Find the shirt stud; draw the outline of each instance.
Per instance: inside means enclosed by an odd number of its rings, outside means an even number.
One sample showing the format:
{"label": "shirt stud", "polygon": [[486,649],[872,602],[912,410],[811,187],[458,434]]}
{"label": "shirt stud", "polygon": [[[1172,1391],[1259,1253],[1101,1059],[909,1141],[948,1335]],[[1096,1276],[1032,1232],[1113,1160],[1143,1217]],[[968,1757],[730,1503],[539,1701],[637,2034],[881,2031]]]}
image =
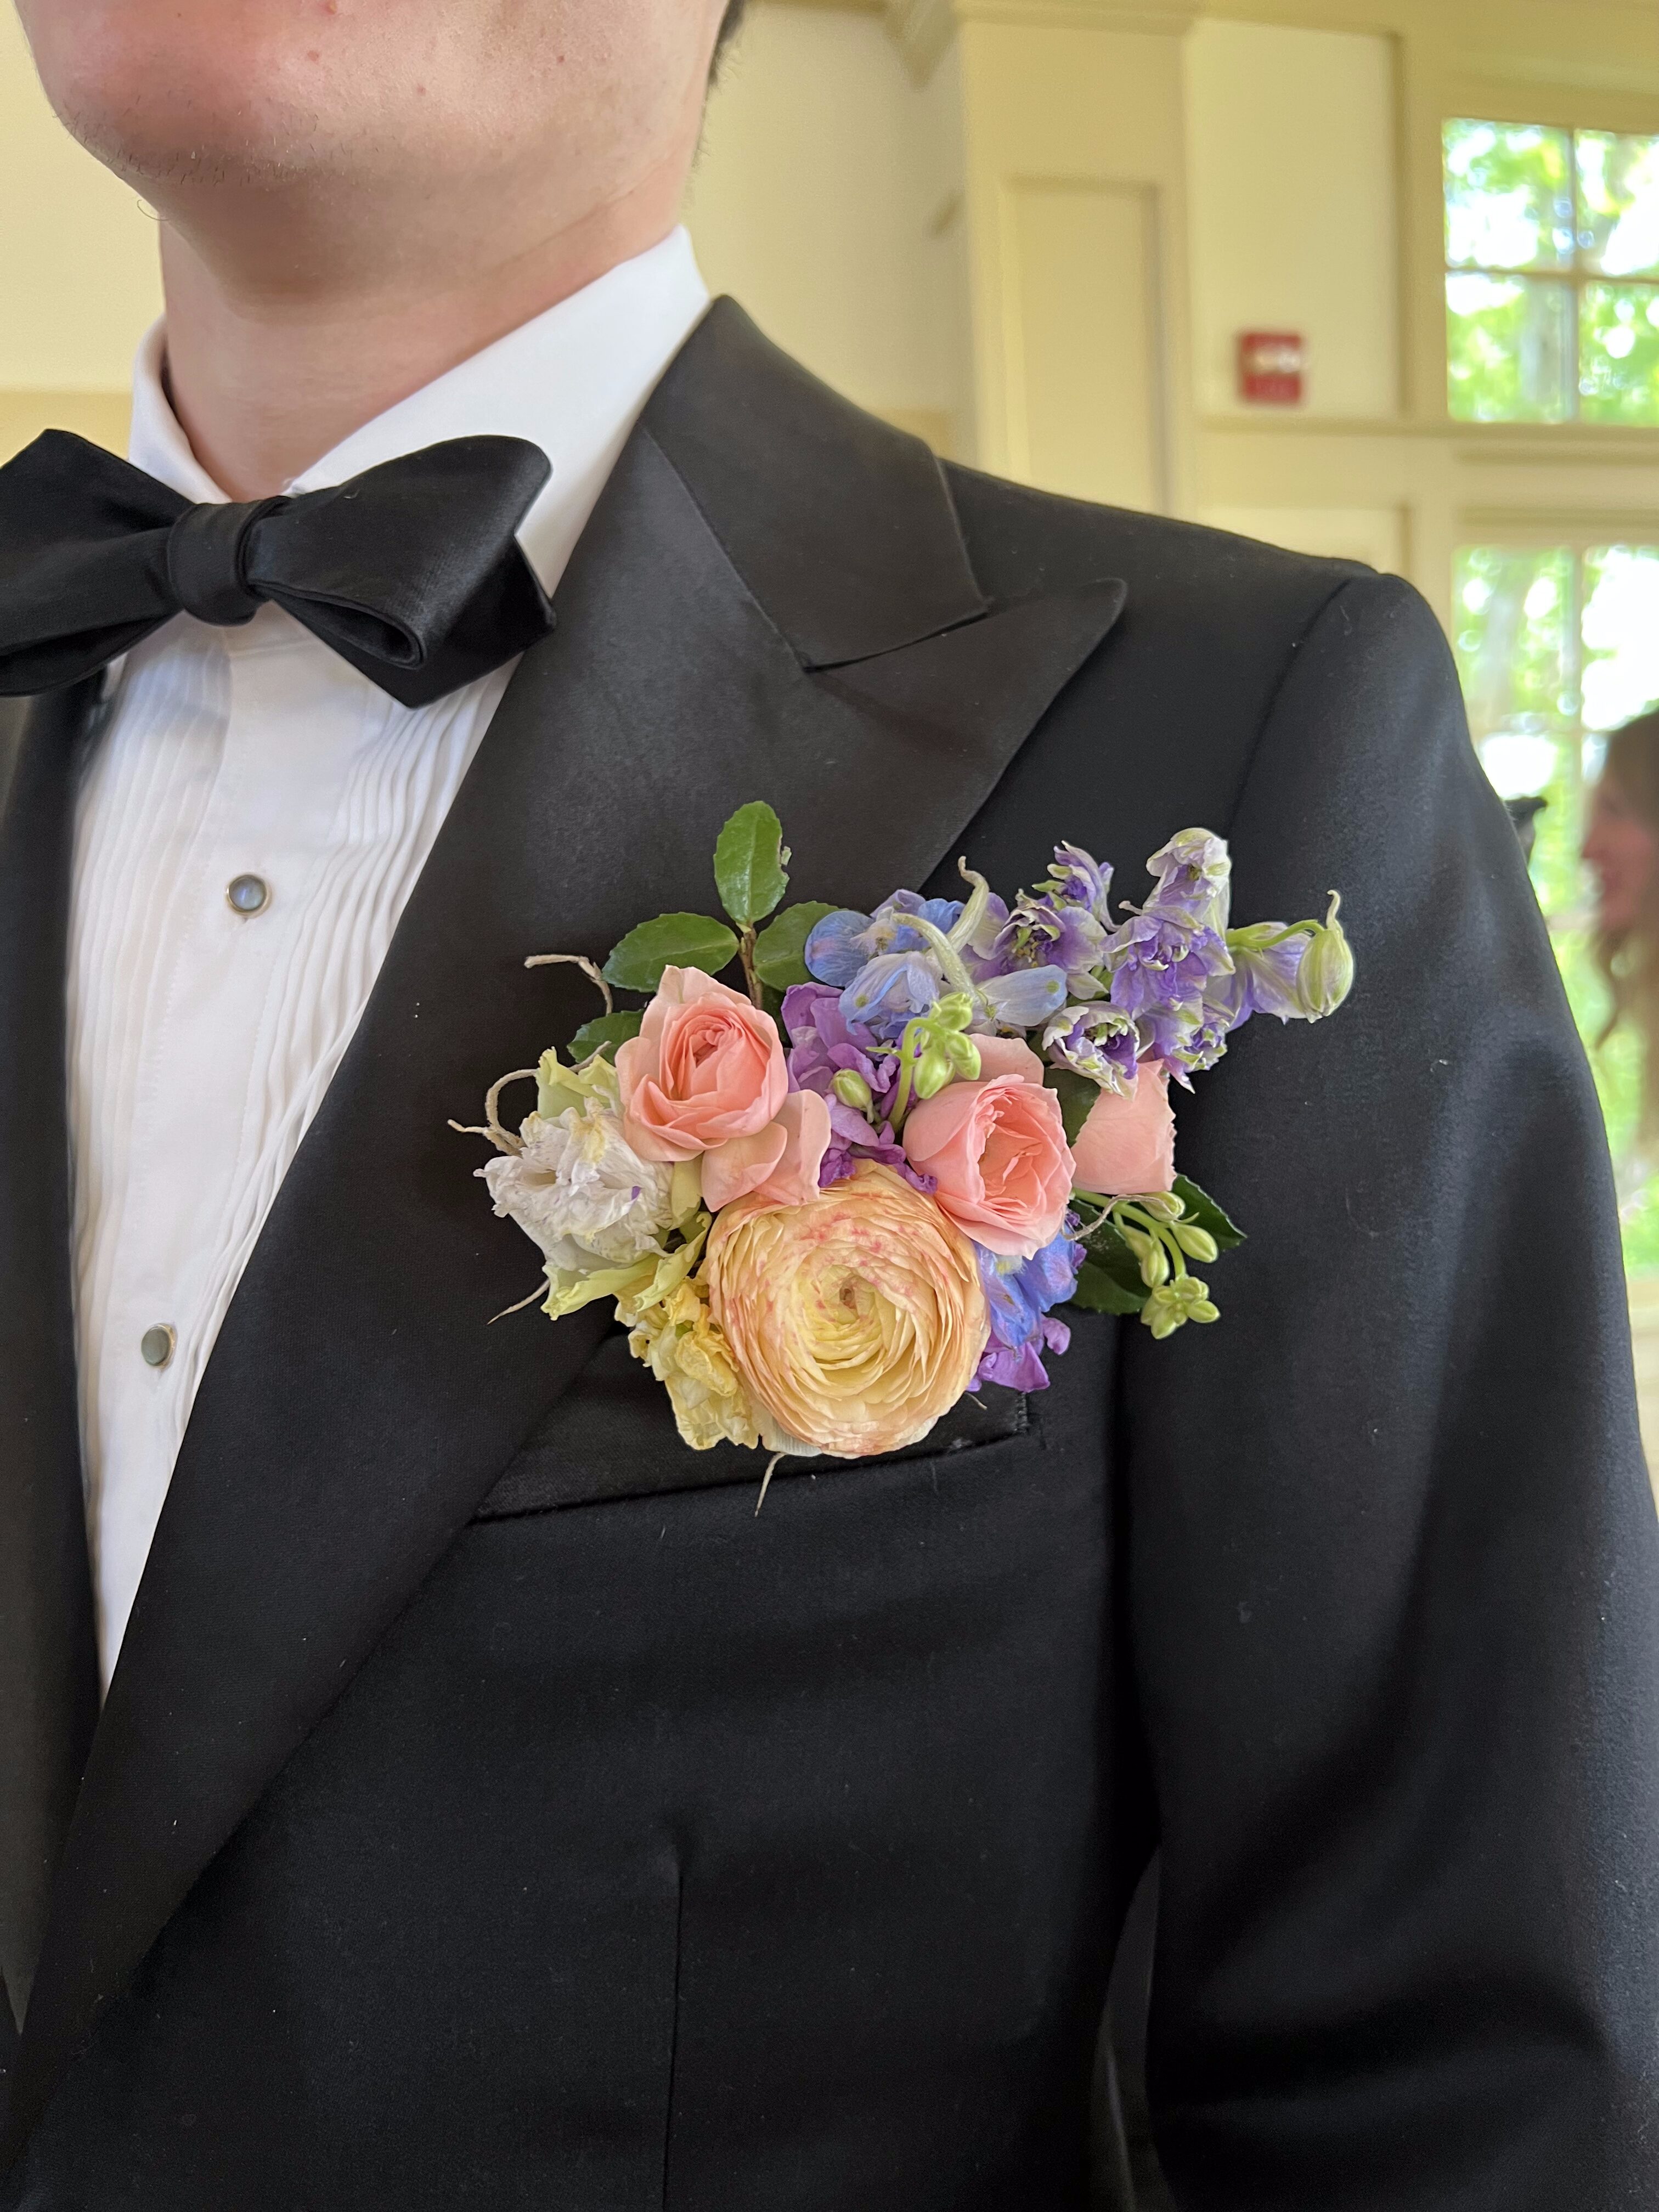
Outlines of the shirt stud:
{"label": "shirt stud", "polygon": [[269,902],[270,896],[270,888],[265,880],[256,874],[245,873],[237,876],[227,886],[226,895],[228,902],[234,912],[244,918],[252,918],[263,911]]}
{"label": "shirt stud", "polygon": [[176,1330],[170,1325],[161,1324],[149,1328],[142,1338],[140,1346],[141,1355],[147,1364],[156,1370],[167,1368],[173,1355],[177,1342]]}

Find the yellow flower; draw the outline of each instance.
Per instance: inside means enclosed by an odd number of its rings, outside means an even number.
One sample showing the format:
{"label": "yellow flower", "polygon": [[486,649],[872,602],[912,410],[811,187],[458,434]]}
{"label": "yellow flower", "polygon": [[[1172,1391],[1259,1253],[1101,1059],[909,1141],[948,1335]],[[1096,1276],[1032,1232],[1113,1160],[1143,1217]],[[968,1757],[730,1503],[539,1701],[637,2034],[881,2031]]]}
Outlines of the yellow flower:
{"label": "yellow flower", "polygon": [[896,1449],[921,1438],[970,1386],[988,1338],[988,1317],[973,1247],[934,1202],[889,1168],[867,1162],[805,1204],[777,1208],[756,1194],[726,1206],[715,1218],[703,1272],[713,1316],[723,1328],[731,1361],[752,1399],[789,1435],[824,1453],[849,1459]]}
{"label": "yellow flower", "polygon": [[695,1450],[704,1450],[725,1440],[749,1448],[763,1444],[769,1450],[787,1449],[793,1440],[778,1434],[764,1413],[753,1404],[738,1375],[722,1334],[712,1318],[701,1283],[682,1280],[665,1297],[641,1310],[629,1336],[629,1349],[667,1388],[682,1439]]}

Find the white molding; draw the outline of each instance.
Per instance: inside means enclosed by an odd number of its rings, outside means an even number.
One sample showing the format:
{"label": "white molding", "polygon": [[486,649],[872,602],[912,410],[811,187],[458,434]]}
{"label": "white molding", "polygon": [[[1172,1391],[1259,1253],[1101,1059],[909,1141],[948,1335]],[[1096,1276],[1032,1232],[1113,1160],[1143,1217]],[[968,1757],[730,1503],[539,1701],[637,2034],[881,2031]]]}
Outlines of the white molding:
{"label": "white molding", "polygon": [[1202,0],[887,0],[885,14],[889,29],[918,82],[927,80],[963,22],[991,22],[1033,28],[1065,28],[1183,36],[1203,11]]}

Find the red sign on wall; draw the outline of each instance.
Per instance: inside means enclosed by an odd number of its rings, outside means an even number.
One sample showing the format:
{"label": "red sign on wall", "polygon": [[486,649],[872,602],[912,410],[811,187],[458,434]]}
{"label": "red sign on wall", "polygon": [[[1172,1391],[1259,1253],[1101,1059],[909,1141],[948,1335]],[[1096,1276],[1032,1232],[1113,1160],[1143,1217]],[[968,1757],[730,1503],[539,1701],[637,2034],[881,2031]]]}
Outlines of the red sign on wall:
{"label": "red sign on wall", "polygon": [[1248,403],[1285,406],[1301,405],[1305,396],[1306,340],[1300,333],[1254,331],[1241,333],[1238,342],[1239,396]]}

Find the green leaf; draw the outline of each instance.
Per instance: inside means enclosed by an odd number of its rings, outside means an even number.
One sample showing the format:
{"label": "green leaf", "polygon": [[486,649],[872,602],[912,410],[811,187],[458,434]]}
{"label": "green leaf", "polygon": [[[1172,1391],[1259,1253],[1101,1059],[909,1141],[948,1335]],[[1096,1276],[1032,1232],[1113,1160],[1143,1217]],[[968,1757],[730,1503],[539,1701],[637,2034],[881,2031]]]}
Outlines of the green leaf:
{"label": "green leaf", "polygon": [[770,805],[759,800],[739,808],[722,827],[714,850],[714,872],[717,888],[727,914],[741,926],[752,926],[771,913],[781,899],[788,885],[781,822]]}
{"label": "green leaf", "polygon": [[1234,1249],[1247,1238],[1215,1201],[1186,1176],[1176,1176],[1172,1187],[1173,1194],[1183,1200],[1188,1215],[1213,1238],[1219,1252]]}
{"label": "green leaf", "polygon": [[1085,1261],[1080,1269],[1071,1304],[1086,1310],[1125,1316],[1140,1313],[1147,1296],[1146,1288],[1137,1280],[1133,1289],[1121,1285],[1112,1273],[1092,1261]]}
{"label": "green leaf", "polygon": [[1044,1072],[1044,1085],[1054,1091],[1060,1098],[1066,1143],[1074,1145],[1091,1111],[1102,1094],[1101,1086],[1071,1068],[1048,1066]]}
{"label": "green leaf", "polygon": [[738,939],[726,925],[710,917],[686,913],[668,913],[635,927],[612,951],[602,970],[607,981],[619,988],[647,993],[655,992],[665,966],[693,967],[716,975],[737,956]]}
{"label": "green leaf", "polygon": [[757,938],[754,950],[755,968],[763,982],[780,991],[812,980],[803,958],[805,941],[817,923],[837,909],[823,902],[806,902],[787,908]]}
{"label": "green leaf", "polygon": [[567,1049],[571,1065],[578,1066],[600,1048],[616,1046],[637,1036],[642,1024],[642,1012],[635,1011],[613,1012],[588,1020],[576,1031]]}

